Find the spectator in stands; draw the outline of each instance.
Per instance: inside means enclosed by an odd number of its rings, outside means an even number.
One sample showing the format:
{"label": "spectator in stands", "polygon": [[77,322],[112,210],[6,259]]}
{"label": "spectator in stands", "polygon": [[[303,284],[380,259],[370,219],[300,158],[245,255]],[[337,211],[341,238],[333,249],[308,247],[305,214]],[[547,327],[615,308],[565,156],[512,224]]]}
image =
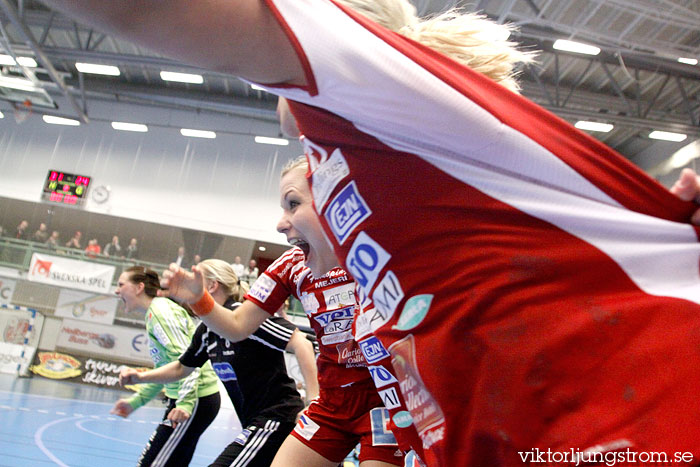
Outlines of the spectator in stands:
{"label": "spectator in stands", "polygon": [[182,247],[179,247],[177,253],[177,257],[172,262],[181,267],[184,269],[188,269],[188,267],[185,262],[185,250],[184,246],[180,246]]}
{"label": "spectator in stands", "polygon": [[23,219],[17,227],[15,237],[16,239],[27,240],[29,239],[29,235],[26,229],[30,226],[29,225],[28,221],[24,220]]}
{"label": "spectator in stands", "polygon": [[235,256],[234,261],[231,265],[237,277],[241,278],[244,276],[245,270],[245,266],[242,264],[240,256]]}
{"label": "spectator in stands", "polygon": [[255,259],[251,259],[248,266],[245,268],[242,280],[245,280],[251,287],[259,275],[259,271],[257,267],[257,263]]}
{"label": "spectator in stands", "polygon": [[136,238],[132,238],[126,250],[126,258],[129,259],[137,259],[138,255],[138,243]]}
{"label": "spectator in stands", "polygon": [[82,234],[80,231],[76,231],[74,235],[65,245],[67,247],[71,248],[82,249],[81,244],[81,240]]}
{"label": "spectator in stands", "polygon": [[35,242],[41,243],[45,243],[48,240],[49,236],[47,229],[47,227],[45,223],[41,223],[38,230],[35,232],[32,238]]}
{"label": "spectator in stands", "polygon": [[199,254],[195,254],[193,258],[193,264],[199,264],[202,260],[200,255]]}
{"label": "spectator in stands", "polygon": [[120,245],[118,236],[114,235],[112,241],[105,246],[103,251],[106,256],[123,256],[121,253],[122,250]]}
{"label": "spectator in stands", "polygon": [[96,238],[92,238],[94,239],[89,240],[88,246],[86,247],[85,252],[86,256],[93,259],[100,255],[101,251],[101,248]]}
{"label": "spectator in stands", "polygon": [[3,226],[1,224],[0,227],[0,237],[4,237],[6,234],[6,232]]}
{"label": "spectator in stands", "polygon": [[51,235],[45,242],[45,246],[52,250],[56,249],[58,245],[59,235],[60,235],[58,231],[54,230]]}

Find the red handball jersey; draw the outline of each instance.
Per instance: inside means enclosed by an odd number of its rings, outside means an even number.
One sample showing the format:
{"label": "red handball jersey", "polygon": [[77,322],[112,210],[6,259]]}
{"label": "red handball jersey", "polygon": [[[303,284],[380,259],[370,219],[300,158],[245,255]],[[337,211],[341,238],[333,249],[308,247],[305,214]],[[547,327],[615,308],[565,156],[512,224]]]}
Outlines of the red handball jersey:
{"label": "red handball jersey", "polygon": [[[306,74],[306,86],[267,86],[270,90],[287,98],[301,130],[310,164],[309,180],[317,212],[340,261],[377,309],[368,324],[390,357],[413,423],[421,436],[428,465],[522,465],[532,454],[549,450],[571,456],[584,451],[612,454],[662,452],[671,459],[688,452],[700,460],[700,404],[695,393],[700,381],[700,242],[689,218],[694,206],[680,201],[614,151],[533,103],[436,52],[381,27],[330,0],[266,0],[293,44]],[[378,345],[365,348],[374,358],[385,357]]]}
{"label": "red handball jersey", "polygon": [[317,360],[319,385],[326,388],[344,386],[370,377],[361,352],[352,335],[352,323],[355,312],[356,302],[354,290],[355,284],[345,271],[336,267],[320,278],[314,278],[309,268],[304,265],[304,252],[296,247],[287,251],[268,267],[252,286],[247,298],[271,314],[275,313],[291,294],[300,300],[318,339],[320,354]]}

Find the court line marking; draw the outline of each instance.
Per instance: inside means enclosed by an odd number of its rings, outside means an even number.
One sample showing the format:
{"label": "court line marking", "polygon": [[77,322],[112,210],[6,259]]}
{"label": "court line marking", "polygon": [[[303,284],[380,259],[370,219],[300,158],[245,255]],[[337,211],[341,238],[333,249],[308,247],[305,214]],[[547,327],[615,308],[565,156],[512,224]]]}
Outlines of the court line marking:
{"label": "court line marking", "polygon": [[74,420],[76,417],[69,417],[67,418],[59,419],[48,423],[43,425],[35,432],[34,439],[35,443],[44,454],[50,459],[54,462],[61,467],[69,467],[69,466],[60,461],[43,443],[42,438],[44,431],[51,426],[60,423],[67,421]]}

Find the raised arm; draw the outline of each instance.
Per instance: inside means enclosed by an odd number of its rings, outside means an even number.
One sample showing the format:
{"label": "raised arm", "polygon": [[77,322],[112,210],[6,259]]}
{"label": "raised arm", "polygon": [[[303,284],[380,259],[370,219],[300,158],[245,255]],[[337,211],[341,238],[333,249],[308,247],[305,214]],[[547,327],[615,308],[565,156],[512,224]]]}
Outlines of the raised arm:
{"label": "raised arm", "polygon": [[[210,312],[200,317],[207,327],[223,337],[233,341],[239,341],[246,338],[255,331],[270,314],[253,303],[246,301],[234,311],[229,310],[221,305],[214,303]],[[164,272],[161,284],[165,290],[158,294],[192,305],[199,302],[205,294],[203,277],[200,270],[196,266],[192,267],[192,272],[188,272],[172,263],[170,268]]]}
{"label": "raised arm", "polygon": [[319,392],[319,388],[316,362],[312,343],[305,337],[302,331],[296,328],[288,344],[286,350],[295,353],[299,366],[301,372],[305,382],[307,403],[318,396]]}
{"label": "raised arm", "polygon": [[[670,190],[674,194],[685,201],[693,201],[700,204],[700,176],[697,175],[695,171],[689,168],[684,168],[678,179]],[[700,225],[700,208],[694,212],[691,218],[691,222],[696,225]]]}
{"label": "raised arm", "polygon": [[41,0],[46,4],[85,24],[181,61],[205,68],[229,73],[258,82],[304,84],[304,74],[295,52],[281,27],[263,0],[170,0],[166,1],[142,0]]}

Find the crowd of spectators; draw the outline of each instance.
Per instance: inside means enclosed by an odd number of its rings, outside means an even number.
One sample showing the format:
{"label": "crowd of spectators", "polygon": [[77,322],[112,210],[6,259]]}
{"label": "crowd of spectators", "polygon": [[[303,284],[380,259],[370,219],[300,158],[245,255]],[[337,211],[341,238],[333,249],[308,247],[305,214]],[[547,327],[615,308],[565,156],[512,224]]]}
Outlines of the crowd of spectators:
{"label": "crowd of spectators", "polygon": [[60,232],[56,230],[49,232],[47,225],[45,223],[41,223],[36,231],[32,234],[29,228],[29,222],[23,219],[15,229],[14,235],[9,231],[0,226],[0,237],[8,237],[38,243],[50,250],[56,250],[60,247],[69,248],[75,250],[80,250],[87,258],[108,257],[130,259],[138,259],[138,239],[132,238],[128,246],[123,250],[119,242],[119,237],[115,235],[102,249],[97,238],[92,238],[88,242],[84,249],[83,246],[82,231],[75,231],[69,239],[64,244],[60,238]]}
{"label": "crowd of spectators", "polygon": [[[122,248],[118,235],[113,236],[110,242],[101,247],[97,238],[91,238],[83,248],[83,235],[81,231],[75,231],[66,242],[61,241],[60,232],[56,230],[50,232],[46,223],[41,223],[36,231],[32,233],[27,220],[22,220],[16,227],[14,234],[0,226],[0,237],[8,237],[37,243],[49,250],[54,251],[64,247],[78,252],[87,258],[94,259],[101,257],[107,257],[118,259],[134,260],[138,258],[139,248],[137,238],[132,238],[127,246]],[[242,264],[240,256],[235,256],[234,261],[231,265],[241,281],[253,285],[259,274],[256,259],[250,259],[248,265]],[[184,246],[180,246],[174,258],[168,258],[173,262],[186,269],[202,261],[201,254],[188,255]]]}

